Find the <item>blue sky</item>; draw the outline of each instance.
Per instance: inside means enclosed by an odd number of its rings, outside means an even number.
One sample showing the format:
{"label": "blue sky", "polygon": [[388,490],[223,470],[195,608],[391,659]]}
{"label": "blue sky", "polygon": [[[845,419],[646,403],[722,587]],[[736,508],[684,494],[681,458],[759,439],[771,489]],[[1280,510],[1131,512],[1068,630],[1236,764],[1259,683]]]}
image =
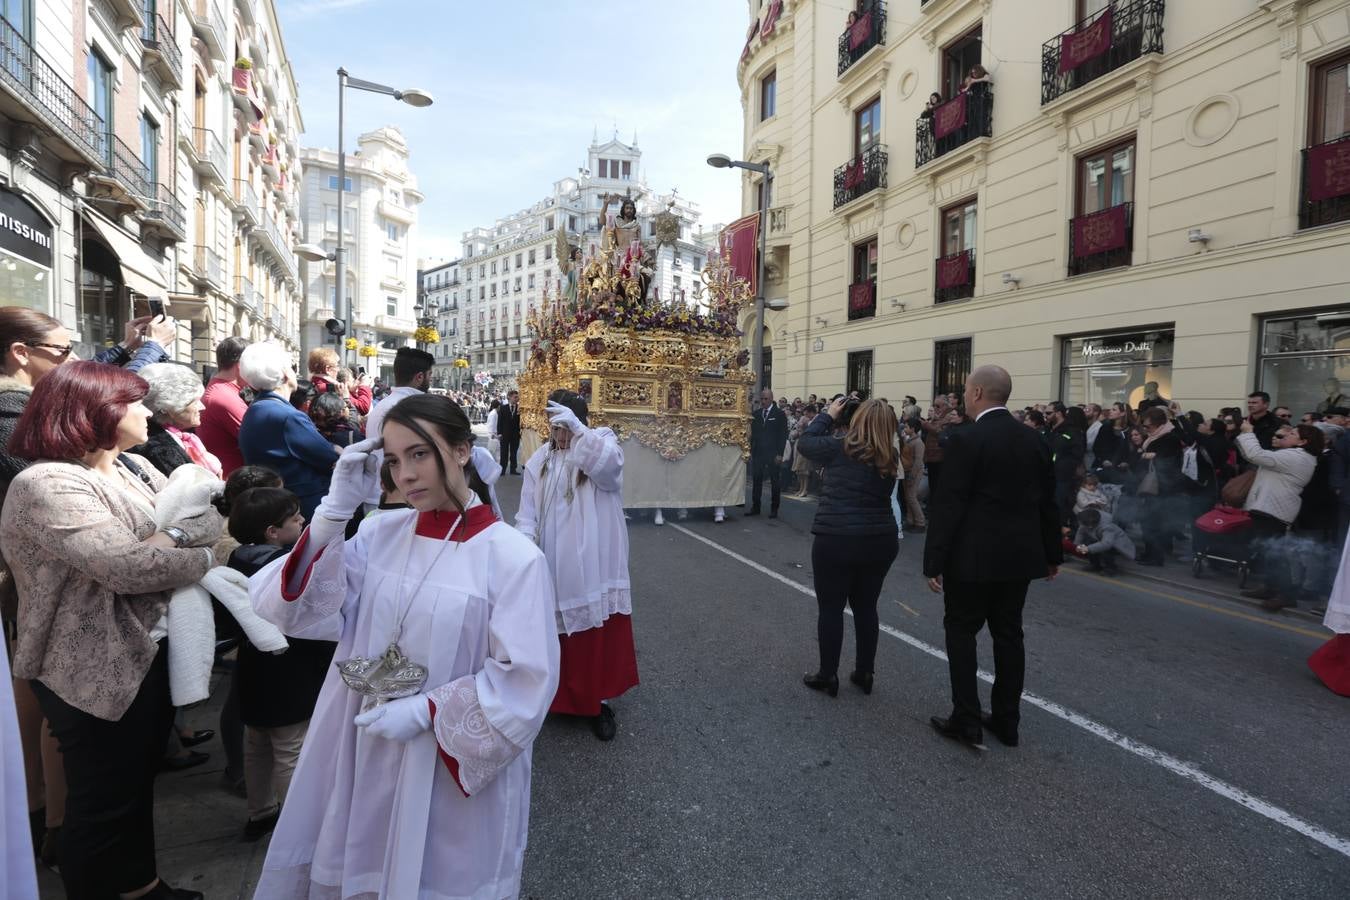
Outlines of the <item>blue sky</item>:
{"label": "blue sky", "polygon": [[678,188],[680,195],[701,205],[704,223],[732,221],[739,211],[739,180],[734,173],[709,168],[703,160],[711,152],[741,153],[742,117],[735,71],[746,28],[745,5],[737,0],[558,0],[521,0],[485,3],[462,0],[277,0],[284,40],[299,86],[305,146],[336,147],[337,68],[344,65],[352,76],[400,87],[420,87],[434,94],[435,105],[419,110],[375,94],[349,90],[346,109],[346,145],[351,153],[357,134],[388,124],[399,126],[409,140],[412,168],[427,199],[420,209],[418,256],[458,256],[461,233],[544,198],[556,179],[577,172],[596,128],[604,140],[616,129],[626,143],[636,131],[648,183],[657,192]]}

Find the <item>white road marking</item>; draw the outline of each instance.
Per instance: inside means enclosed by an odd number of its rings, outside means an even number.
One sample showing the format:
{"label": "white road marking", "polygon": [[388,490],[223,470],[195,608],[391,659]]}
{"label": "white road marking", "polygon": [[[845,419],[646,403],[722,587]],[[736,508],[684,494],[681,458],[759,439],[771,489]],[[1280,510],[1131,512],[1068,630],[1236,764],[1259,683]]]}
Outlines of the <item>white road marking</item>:
{"label": "white road marking", "polygon": [[[1343,856],[1350,857],[1350,841],[1228,783],[1209,775],[1193,765],[1158,749],[1122,734],[1109,727],[1050,700],[1024,692],[1024,701],[1143,759],[1319,843]],[[683,526],[673,525],[676,530],[803,594],[815,598],[813,589],[717,543]],[[945,662],[948,657],[943,650],[900,630],[882,623],[881,630],[923,653]],[[992,684],[993,676],[981,669],[977,674],[983,680]]]}

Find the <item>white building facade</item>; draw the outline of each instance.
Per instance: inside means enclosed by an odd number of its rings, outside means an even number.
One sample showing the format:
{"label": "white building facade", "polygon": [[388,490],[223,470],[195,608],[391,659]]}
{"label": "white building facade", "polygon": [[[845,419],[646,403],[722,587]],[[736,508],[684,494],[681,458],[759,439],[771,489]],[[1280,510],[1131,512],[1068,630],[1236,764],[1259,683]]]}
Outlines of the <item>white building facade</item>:
{"label": "white building facade", "polygon": [[[359,136],[356,153],[349,153],[345,161],[342,226],[347,263],[346,287],[351,313],[346,337],[379,349],[376,357],[360,357],[353,351],[344,355],[349,365],[361,365],[389,383],[397,347],[412,345],[416,328],[417,272],[413,249],[416,239],[417,207],[425,200],[409,167],[409,149],[400,130],[388,126]],[[338,156],[333,150],[305,148],[300,152],[305,174],[301,197],[301,215],[306,242],[321,246],[330,253],[336,249],[338,233]],[[336,270],[334,262],[305,263],[306,316],[302,336],[305,351],[332,341],[323,324],[334,315],[336,304]]]}
{"label": "white building facade", "polygon": [[460,297],[463,286],[460,260],[446,261],[426,261],[420,265],[418,275],[420,316],[434,320],[440,341],[426,348],[437,358],[432,375],[432,386],[443,389],[459,389],[468,381],[467,370],[455,368],[454,361],[466,354],[459,323]]}
{"label": "white building facade", "polygon": [[[652,288],[664,299],[682,296],[692,303],[702,297],[699,277],[710,248],[698,231],[699,207],[674,195],[654,195],[640,174],[641,150],[616,138],[604,143],[595,140],[588,149],[586,166],[554,183],[551,194],[530,207],[464,234],[459,268],[462,282],[457,286],[460,342],[471,363],[470,373],[488,372],[493,377],[493,390],[508,390],[524,367],[532,340],[525,321],[543,300],[545,285],[554,299],[562,276],[555,255],[556,232],[564,228],[570,242],[588,252],[600,243],[601,215],[606,193],[635,198],[644,240],[655,237],[655,215],[668,210],[679,218],[680,238],[673,244],[663,244],[657,253]],[[609,214],[618,215],[620,200],[610,204]]]}

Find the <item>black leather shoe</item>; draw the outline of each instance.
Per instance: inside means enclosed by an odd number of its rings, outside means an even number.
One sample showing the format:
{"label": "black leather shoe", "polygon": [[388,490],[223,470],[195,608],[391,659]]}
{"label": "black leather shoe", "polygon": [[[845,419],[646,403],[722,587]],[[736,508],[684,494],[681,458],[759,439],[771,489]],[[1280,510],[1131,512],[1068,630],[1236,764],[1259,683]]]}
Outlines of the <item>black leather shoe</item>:
{"label": "black leather shoe", "polygon": [[276,810],[260,819],[255,820],[251,819],[246,822],[243,834],[243,841],[248,842],[254,842],[274,830],[279,818],[280,809],[279,806]]}
{"label": "black leather shoe", "polygon": [[1007,727],[998,721],[990,714],[986,714],[981,717],[982,724],[985,728],[994,733],[997,739],[1007,747],[1016,747],[1019,743],[1017,726]]}
{"label": "black leather shoe", "polygon": [[611,708],[606,704],[602,704],[600,714],[592,718],[592,729],[597,738],[604,742],[612,741],[615,737],[617,732],[617,725],[615,716]]}
{"label": "black leather shoe", "polygon": [[839,684],[837,676],[827,678],[818,672],[816,673],[808,673],[803,676],[803,683],[809,688],[826,693],[831,697],[837,697]]}
{"label": "black leather shoe", "polygon": [[982,731],[977,727],[973,729],[961,727],[947,718],[932,716],[929,724],[941,735],[954,740],[974,750],[983,751],[988,749],[983,743]]}
{"label": "black leather shoe", "polygon": [[180,735],[180,741],[184,747],[193,747],[206,742],[215,736],[214,730],[208,729],[194,731],[190,736],[185,737]]}
{"label": "black leather shoe", "polygon": [[143,896],[149,900],[204,900],[204,894],[197,891],[171,887],[161,879],[152,890]]}
{"label": "black leather shoe", "polygon": [[209,754],[193,750],[189,750],[186,754],[172,757],[165,757],[160,764],[161,771],[182,771],[205,763],[210,759]]}
{"label": "black leather shoe", "polygon": [[747,517],[756,516],[760,515],[760,510],[757,508],[753,508],[743,514]]}
{"label": "black leather shoe", "polygon": [[849,677],[850,682],[859,687],[865,694],[871,695],[873,686],[873,673],[869,672],[865,673],[854,670]]}

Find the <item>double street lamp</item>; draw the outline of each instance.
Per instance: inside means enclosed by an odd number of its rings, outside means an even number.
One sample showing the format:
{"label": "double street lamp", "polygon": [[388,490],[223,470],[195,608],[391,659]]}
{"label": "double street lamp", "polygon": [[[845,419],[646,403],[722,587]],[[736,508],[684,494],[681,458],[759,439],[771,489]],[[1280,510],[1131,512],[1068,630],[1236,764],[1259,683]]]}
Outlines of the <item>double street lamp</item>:
{"label": "double street lamp", "polygon": [[[338,145],[337,205],[338,215],[336,246],[332,253],[315,244],[304,244],[297,248],[297,255],[311,262],[333,261],[336,266],[334,312],[335,323],[329,324],[329,330],[339,342],[339,350],[342,350],[342,335],[351,332],[351,311],[348,307],[346,293],[346,249],[344,243],[345,222],[344,199],[346,174],[344,140],[345,89],[350,88],[389,96],[416,108],[426,108],[434,102],[431,93],[415,88],[400,90],[378,83],[350,77],[345,68],[338,68]],[[345,361],[345,351],[341,355]]]}
{"label": "double street lamp", "polygon": [[[423,301],[419,299],[414,308],[417,317],[416,321],[419,329],[435,327],[436,319],[440,311],[440,305],[433,299],[428,306],[424,306]],[[418,349],[427,350],[429,349],[425,341],[417,341]]]}
{"label": "double street lamp", "polygon": [[[762,175],[758,221],[757,275],[755,297],[755,331],[752,343],[752,365],[755,378],[755,391],[756,397],[763,388],[763,356],[764,346],[763,337],[766,304],[765,293],[766,242],[768,222],[768,211],[774,174],[768,164],[734,160],[724,154],[712,154],[707,159],[707,164],[715,168],[739,168]],[[767,304],[772,309],[786,309],[786,302],[780,300]]]}

